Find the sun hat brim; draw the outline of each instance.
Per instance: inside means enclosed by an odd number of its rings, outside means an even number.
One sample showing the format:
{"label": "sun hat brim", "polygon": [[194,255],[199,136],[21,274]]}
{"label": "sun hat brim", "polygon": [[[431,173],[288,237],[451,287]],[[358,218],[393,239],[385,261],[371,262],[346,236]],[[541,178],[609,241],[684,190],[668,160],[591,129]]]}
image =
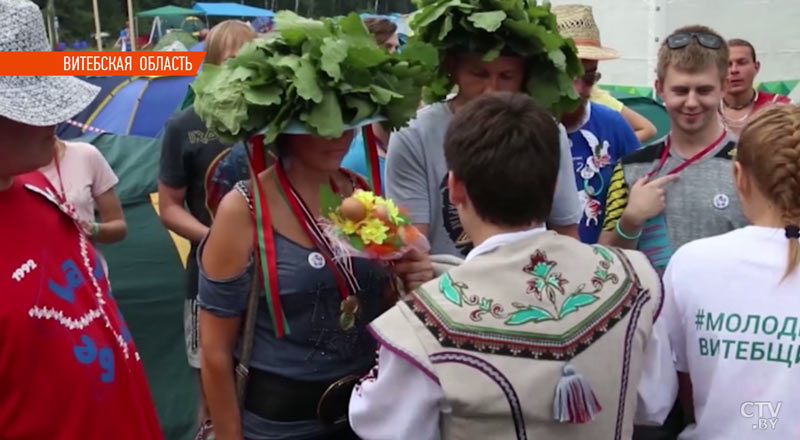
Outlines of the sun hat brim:
{"label": "sun hat brim", "polygon": [[609,48],[585,45],[581,45],[575,44],[578,51],[578,58],[583,59],[600,61],[617,59],[621,56],[617,50]]}
{"label": "sun hat brim", "polygon": [[34,126],[47,126],[56,125],[65,121],[78,114],[89,105],[100,91],[100,88],[77,78],[66,76],[8,76],[0,79],[0,115],[15,121]]}
{"label": "sun hat brim", "polygon": [[[299,135],[312,134],[312,133],[305,124],[300,121],[293,120],[280,132],[283,134],[290,134]],[[375,115],[371,117],[363,119],[353,124],[346,124],[344,127],[345,131],[363,127],[363,126],[371,124],[375,122],[386,121],[385,117],[379,115]],[[260,134],[266,133],[267,129],[260,130]]]}

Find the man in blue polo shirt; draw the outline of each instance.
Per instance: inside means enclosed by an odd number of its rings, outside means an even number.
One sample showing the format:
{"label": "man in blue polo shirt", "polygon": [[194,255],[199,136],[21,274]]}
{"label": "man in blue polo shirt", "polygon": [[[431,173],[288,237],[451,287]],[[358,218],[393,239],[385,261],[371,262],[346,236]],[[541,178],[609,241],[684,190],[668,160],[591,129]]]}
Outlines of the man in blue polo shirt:
{"label": "man in blue polo shirt", "polygon": [[591,7],[580,5],[565,5],[552,8],[557,17],[559,32],[565,37],[573,38],[584,69],[584,74],[574,79],[574,88],[581,98],[581,104],[573,112],[562,115],[561,121],[566,129],[570,140],[576,183],[583,209],[583,215],[579,225],[579,235],[582,242],[592,244],[597,242],[603,225],[607,192],[613,168],[618,159],[639,148],[640,144],[632,128],[617,111],[589,100],[594,84],[599,80],[598,61],[618,58],[618,51],[604,47],[600,44],[599,31],[592,15]]}

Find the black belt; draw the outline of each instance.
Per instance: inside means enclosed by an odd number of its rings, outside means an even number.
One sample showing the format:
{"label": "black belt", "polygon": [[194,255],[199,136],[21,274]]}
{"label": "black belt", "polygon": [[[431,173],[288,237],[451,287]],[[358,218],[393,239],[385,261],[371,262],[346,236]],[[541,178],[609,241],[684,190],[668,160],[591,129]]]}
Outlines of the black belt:
{"label": "black belt", "polygon": [[339,423],[347,420],[347,413],[351,392],[361,375],[353,375],[334,381],[299,381],[261,370],[250,368],[244,406],[246,410],[266,419],[279,422],[288,422],[318,419],[329,424]]}

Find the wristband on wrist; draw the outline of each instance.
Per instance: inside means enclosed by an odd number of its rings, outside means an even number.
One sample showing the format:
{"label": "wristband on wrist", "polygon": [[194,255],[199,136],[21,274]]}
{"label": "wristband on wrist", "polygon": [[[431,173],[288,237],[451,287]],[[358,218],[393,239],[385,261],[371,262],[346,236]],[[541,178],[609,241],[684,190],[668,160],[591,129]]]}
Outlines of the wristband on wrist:
{"label": "wristband on wrist", "polygon": [[95,237],[99,234],[100,230],[100,224],[96,222],[92,222],[91,225],[90,237]]}
{"label": "wristband on wrist", "polygon": [[621,225],[621,219],[617,221],[615,229],[617,234],[621,237],[628,240],[636,240],[640,238],[642,234],[642,230],[640,228],[639,230],[636,234],[632,236],[627,234],[623,232],[620,225]]}

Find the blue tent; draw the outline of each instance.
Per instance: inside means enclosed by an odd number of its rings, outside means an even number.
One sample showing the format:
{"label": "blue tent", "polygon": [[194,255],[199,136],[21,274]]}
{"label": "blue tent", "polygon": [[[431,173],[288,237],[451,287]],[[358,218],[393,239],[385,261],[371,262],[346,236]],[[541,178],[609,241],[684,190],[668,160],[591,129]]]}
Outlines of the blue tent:
{"label": "blue tent", "polygon": [[102,91],[89,107],[71,119],[71,123],[61,124],[57,129],[57,135],[65,140],[78,137],[93,129],[87,127],[122,135],[134,135],[154,138],[160,135],[167,120],[180,106],[194,76],[168,77],[84,77],[85,80],[101,87]]}
{"label": "blue tent", "polygon": [[199,11],[207,16],[243,17],[271,17],[275,15],[273,11],[265,9],[253,7],[237,3],[195,3],[193,9]]}

